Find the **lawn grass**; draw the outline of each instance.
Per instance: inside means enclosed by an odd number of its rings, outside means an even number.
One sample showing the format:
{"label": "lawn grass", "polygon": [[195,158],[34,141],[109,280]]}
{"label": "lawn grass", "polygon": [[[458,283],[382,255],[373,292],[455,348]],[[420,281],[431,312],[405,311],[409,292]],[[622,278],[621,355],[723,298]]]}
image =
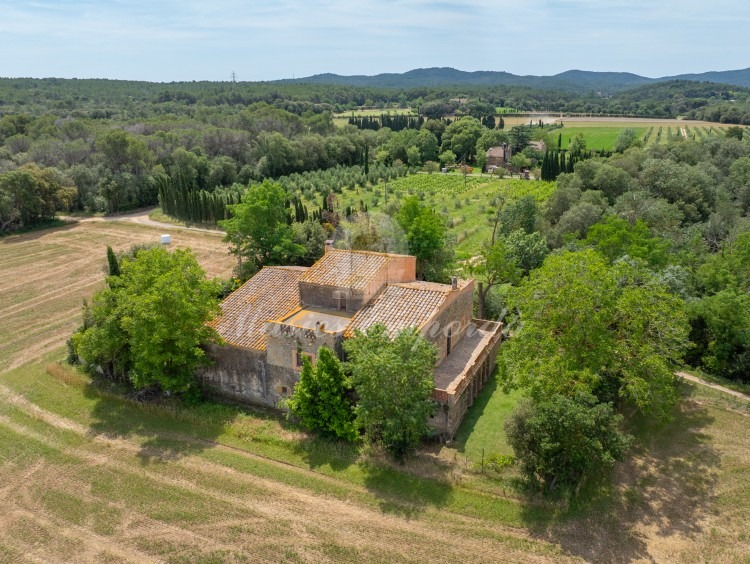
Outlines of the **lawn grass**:
{"label": "lawn grass", "polygon": [[513,455],[513,449],[508,445],[504,428],[504,423],[522,396],[522,392],[516,389],[507,394],[500,389],[496,377],[493,376],[476,398],[460,427],[451,446],[476,465],[481,462],[483,453],[486,457],[492,454]]}

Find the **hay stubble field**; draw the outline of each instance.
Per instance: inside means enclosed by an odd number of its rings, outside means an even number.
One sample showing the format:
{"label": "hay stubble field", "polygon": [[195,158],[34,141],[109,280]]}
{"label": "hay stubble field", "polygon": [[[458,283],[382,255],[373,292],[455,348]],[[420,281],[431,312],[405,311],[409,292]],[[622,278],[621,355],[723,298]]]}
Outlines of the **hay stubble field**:
{"label": "hay stubble field", "polygon": [[[504,478],[483,477],[461,462],[461,451],[431,446],[403,468],[387,465],[378,456],[311,439],[270,413],[206,404],[193,408],[135,403],[92,384],[90,378],[63,365],[65,340],[80,321],[81,301],[103,284],[106,244],[122,251],[132,244],[157,240],[161,229],[117,222],[87,222],[67,227],[0,239],[0,555],[0,562],[169,562],[472,561],[501,562],[572,561],[698,561],[747,562],[750,552],[750,438],[747,433],[750,406],[714,391],[683,385],[683,399],[673,421],[639,444],[631,460],[616,467],[613,486],[603,486],[590,500],[566,513],[562,504],[525,498]],[[190,245],[210,275],[228,276],[234,261],[217,235],[174,230],[175,245]],[[480,412],[469,419],[478,430],[488,423]],[[491,409],[493,401],[476,403],[480,409]]]}

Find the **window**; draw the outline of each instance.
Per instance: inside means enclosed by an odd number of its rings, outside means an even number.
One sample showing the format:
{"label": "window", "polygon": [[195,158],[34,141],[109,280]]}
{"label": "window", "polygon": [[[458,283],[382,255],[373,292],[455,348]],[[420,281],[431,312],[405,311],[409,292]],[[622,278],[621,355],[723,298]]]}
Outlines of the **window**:
{"label": "window", "polygon": [[347,297],[345,292],[337,292],[336,299],[337,297],[338,303],[338,309],[341,310],[346,310],[347,306]]}
{"label": "window", "polygon": [[315,354],[313,353],[297,350],[294,355],[294,368],[299,371],[303,366],[303,362],[305,357],[307,357],[313,365],[315,361]]}
{"label": "window", "polygon": [[452,343],[452,327],[449,326],[447,334],[447,349],[446,356],[450,355]]}

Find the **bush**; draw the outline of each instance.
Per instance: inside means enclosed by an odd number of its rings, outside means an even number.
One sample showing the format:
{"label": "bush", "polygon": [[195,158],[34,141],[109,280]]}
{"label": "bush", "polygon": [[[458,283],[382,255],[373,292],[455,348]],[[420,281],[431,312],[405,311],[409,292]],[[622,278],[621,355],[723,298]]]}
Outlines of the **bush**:
{"label": "bush", "polygon": [[602,474],[611,468],[616,460],[621,460],[633,439],[618,430],[623,416],[615,414],[611,404],[597,403],[596,397],[587,393],[580,393],[573,397],[558,395],[534,403],[529,400],[522,401],[505,424],[506,433],[523,473],[531,483],[544,486],[550,491],[560,487],[578,488],[588,478]]}

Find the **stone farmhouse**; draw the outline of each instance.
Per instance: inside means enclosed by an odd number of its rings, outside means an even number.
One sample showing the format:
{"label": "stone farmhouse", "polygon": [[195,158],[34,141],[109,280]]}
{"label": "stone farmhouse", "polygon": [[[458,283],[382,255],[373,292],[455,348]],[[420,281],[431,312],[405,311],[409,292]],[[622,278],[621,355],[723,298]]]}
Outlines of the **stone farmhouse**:
{"label": "stone farmhouse", "polygon": [[221,315],[211,323],[226,342],[224,346],[212,345],[209,352],[215,363],[201,372],[202,381],[217,393],[237,400],[274,406],[293,391],[305,356],[315,361],[319,347],[325,345],[342,356],[342,341],[377,323],[383,323],[392,335],[407,327],[417,327],[423,336],[435,344],[438,352],[433,398],[442,406],[429,422],[444,437],[452,437],[469,407],[492,373],[501,339],[501,323],[472,319],[474,281],[453,279],[452,284],[439,284],[416,280],[416,258],[412,256],[334,249],[331,242],[327,242],[325,255],[311,267],[265,267],[223,302]]}
{"label": "stone farmhouse", "polygon": [[486,152],[486,165],[488,169],[492,168],[493,170],[498,167],[504,167],[509,164],[511,157],[511,148],[506,142],[500,146],[490,147]]}

